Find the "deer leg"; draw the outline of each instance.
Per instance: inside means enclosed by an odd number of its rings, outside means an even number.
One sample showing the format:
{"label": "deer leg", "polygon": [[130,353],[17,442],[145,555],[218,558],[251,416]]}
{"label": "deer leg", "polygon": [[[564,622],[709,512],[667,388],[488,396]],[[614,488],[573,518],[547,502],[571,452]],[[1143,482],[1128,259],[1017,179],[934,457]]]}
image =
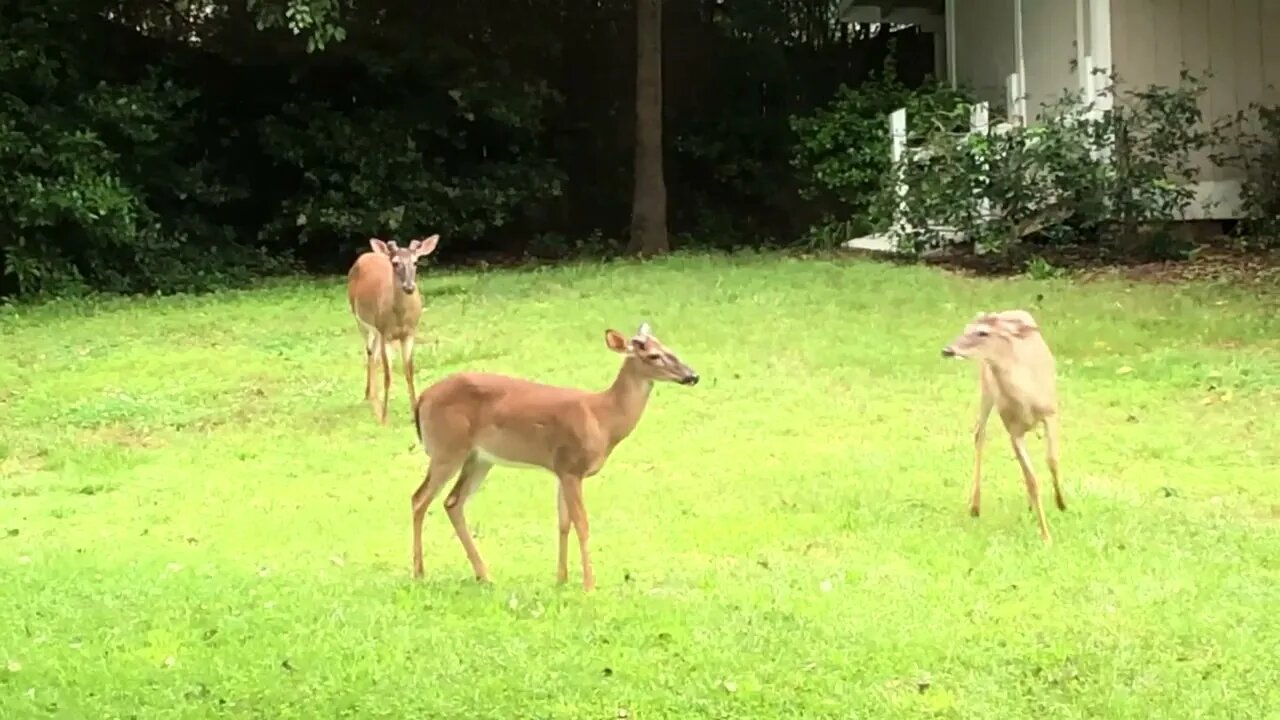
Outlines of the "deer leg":
{"label": "deer leg", "polygon": [[416,402],[417,396],[414,384],[414,379],[413,356],[415,339],[412,334],[400,340],[400,354],[410,400],[411,404]]}
{"label": "deer leg", "polygon": [[1010,435],[1015,455],[1022,469],[1027,490],[1028,499],[1036,514],[1042,539],[1047,544],[1051,544],[1052,542],[1039,492],[1038,484],[1031,467],[1025,444],[1025,434]]}
{"label": "deer leg", "polygon": [[982,457],[986,439],[986,429],[991,411],[995,400],[984,390],[981,395],[979,414],[973,430],[975,454],[972,487],[970,501],[970,516],[976,517],[980,516],[981,494],[981,479]]}
{"label": "deer leg", "polygon": [[380,337],[379,342],[379,351],[383,374],[383,392],[380,413],[380,422],[385,425],[387,421],[389,390],[391,382],[391,377],[389,355],[385,337]]}
{"label": "deer leg", "polygon": [[363,338],[365,347],[366,359],[365,364],[366,368],[365,401],[371,401],[373,396],[374,353],[377,341],[377,332],[361,323],[359,325]]}
{"label": "deer leg", "polygon": [[589,591],[594,589],[595,584],[589,550],[589,523],[583,499],[583,477],[565,474],[560,477],[560,484],[572,524],[576,532],[579,543],[580,558],[582,569],[584,590]]}
{"label": "deer leg", "polygon": [[424,518],[429,505],[442,489],[444,485],[462,466],[464,458],[448,458],[439,453],[431,460],[424,480],[412,496],[413,535],[412,544],[413,577],[420,578],[423,574],[422,542],[421,537]]}
{"label": "deer leg", "polygon": [[1047,463],[1051,474],[1055,496],[1055,502],[1059,510],[1066,511],[1066,505],[1061,486],[1059,466],[1058,432],[1059,430],[1057,416],[1050,416],[1044,420],[1046,451]]}
{"label": "deer leg", "polygon": [[464,507],[468,499],[479,488],[493,465],[482,461],[473,453],[464,464],[458,479],[444,502],[444,506],[456,533],[472,566],[477,580],[484,582],[489,582],[488,570],[480,555],[467,525],[464,513]]}
{"label": "deer leg", "polygon": [[557,584],[563,584],[567,582],[568,574],[567,568],[568,554],[568,536],[572,525],[570,513],[562,483],[557,488],[557,504],[558,508],[559,534],[557,573]]}

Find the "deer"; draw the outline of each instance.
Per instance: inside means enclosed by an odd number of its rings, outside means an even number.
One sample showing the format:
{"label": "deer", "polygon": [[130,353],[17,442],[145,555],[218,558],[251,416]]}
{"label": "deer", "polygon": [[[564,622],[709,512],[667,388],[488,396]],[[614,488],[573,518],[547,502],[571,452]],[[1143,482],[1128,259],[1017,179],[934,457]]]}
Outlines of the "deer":
{"label": "deer", "polygon": [[[401,360],[411,403],[416,399],[413,365],[415,335],[422,311],[422,299],[416,284],[417,261],[435,251],[439,238],[438,234],[426,238],[412,240],[407,248],[401,248],[393,241],[370,238],[370,252],[361,253],[348,272],[348,298],[350,307],[364,340],[366,359],[365,397],[378,421],[385,426],[391,378],[387,342],[398,342]],[[383,375],[383,389],[381,405],[377,402],[374,383],[375,365],[380,362]]]}
{"label": "deer", "polygon": [[1059,426],[1054,357],[1043,337],[1039,325],[1028,311],[1017,309],[998,312],[980,312],[942,352],[943,357],[976,360],[980,366],[980,399],[978,417],[973,431],[975,455],[969,515],[980,516],[982,458],[988,419],[993,408],[997,410],[1010,437],[1014,453],[1022,472],[1031,509],[1036,513],[1041,537],[1045,545],[1052,545],[1052,541],[1039,491],[1039,486],[1030,462],[1024,436],[1038,424],[1044,428],[1047,463],[1052,477],[1056,505],[1061,512],[1067,510],[1061,488],[1058,447]]}
{"label": "deer", "polygon": [[609,388],[599,392],[556,386],[499,374],[464,372],[451,374],[425,389],[414,404],[414,418],[420,442],[430,461],[424,479],[411,497],[413,578],[423,577],[422,527],[427,509],[450,479],[457,477],[443,505],[478,581],[488,583],[491,578],[467,525],[464,508],[495,465],[545,469],[556,476],[559,529],[557,585],[568,582],[568,538],[571,527],[576,532],[584,591],[593,591],[595,582],[589,547],[590,532],[582,482],[600,472],[614,449],[636,429],[656,382],[671,382],[684,386],[697,385],[700,376],[654,336],[645,322],[631,339],[610,328],[605,333],[605,347],[622,356],[621,367]]}

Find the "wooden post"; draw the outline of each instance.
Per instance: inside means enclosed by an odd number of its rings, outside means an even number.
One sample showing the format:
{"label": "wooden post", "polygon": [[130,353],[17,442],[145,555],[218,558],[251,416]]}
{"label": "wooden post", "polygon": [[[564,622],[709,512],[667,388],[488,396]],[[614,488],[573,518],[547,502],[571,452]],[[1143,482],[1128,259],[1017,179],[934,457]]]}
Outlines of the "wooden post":
{"label": "wooden post", "polygon": [[[972,107],[970,113],[970,135],[986,135],[990,132],[989,111],[989,104],[985,102],[979,102]],[[978,215],[985,223],[991,216],[990,199],[984,195],[978,200]],[[984,163],[983,173],[990,172]]]}
{"label": "wooden post", "polygon": [[898,198],[898,202],[893,223],[896,231],[903,232],[909,230],[910,226],[904,215],[906,208],[906,199],[908,192],[908,188],[903,177],[903,164],[906,156],[907,120],[905,108],[900,108],[889,115],[889,127],[891,142],[890,150],[892,166],[895,178],[895,190]]}

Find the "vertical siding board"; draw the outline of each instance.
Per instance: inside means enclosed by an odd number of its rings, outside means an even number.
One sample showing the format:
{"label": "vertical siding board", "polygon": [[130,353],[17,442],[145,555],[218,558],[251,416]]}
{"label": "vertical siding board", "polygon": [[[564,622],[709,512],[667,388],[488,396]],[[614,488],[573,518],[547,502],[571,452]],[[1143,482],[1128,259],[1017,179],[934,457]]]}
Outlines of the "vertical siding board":
{"label": "vertical siding board", "polygon": [[[1209,4],[1208,23],[1209,64],[1212,75],[1208,80],[1209,111],[1206,117],[1210,121],[1236,111],[1237,106],[1236,89],[1235,47],[1236,42],[1235,17],[1236,8],[1234,0],[1214,0]],[[1233,176],[1235,172],[1226,168],[1214,168],[1206,174],[1206,179],[1219,180]]]}
{"label": "vertical siding board", "polygon": [[1262,75],[1263,85],[1262,100],[1269,105],[1280,104],[1280,3],[1273,0],[1261,0],[1260,5],[1260,19],[1259,26],[1261,35],[1262,59],[1263,70]]}
{"label": "vertical siding board", "polygon": [[1263,80],[1261,37],[1262,29],[1258,24],[1261,16],[1258,0],[1235,0],[1234,29],[1235,37],[1233,59],[1236,70],[1235,77],[1235,87],[1236,105],[1231,111],[1235,112],[1247,109],[1249,105],[1262,100]]}
{"label": "vertical siding board", "polygon": [[956,29],[955,48],[957,77],[960,83],[971,87],[981,99],[991,102],[993,106],[1002,106],[1004,102],[1006,76],[1014,70],[1015,63],[1012,26],[1013,8],[1012,0],[963,0],[956,4]]}
{"label": "vertical siding board", "polygon": [[1025,0],[1023,13],[1024,31],[1024,47],[1028,111],[1033,119],[1040,116],[1044,104],[1056,102],[1066,90],[1075,91],[1078,86],[1077,75],[1071,64],[1075,57],[1075,0]]}
{"label": "vertical siding board", "polygon": [[1154,53],[1153,82],[1160,85],[1175,86],[1179,83],[1179,75],[1183,62],[1181,7],[1180,0],[1158,0],[1152,12],[1154,23]]}
{"label": "vertical siding board", "polygon": [[[1199,99],[1198,106],[1205,119],[1211,119],[1213,110],[1210,98],[1213,80],[1207,75],[1210,68],[1209,41],[1209,26],[1210,4],[1213,0],[1180,0],[1180,29],[1182,53],[1182,63],[1191,74],[1207,85],[1207,90]],[[1220,171],[1209,159],[1210,151],[1206,150],[1196,154],[1195,161],[1202,171],[1202,178],[1206,180],[1218,179]]]}

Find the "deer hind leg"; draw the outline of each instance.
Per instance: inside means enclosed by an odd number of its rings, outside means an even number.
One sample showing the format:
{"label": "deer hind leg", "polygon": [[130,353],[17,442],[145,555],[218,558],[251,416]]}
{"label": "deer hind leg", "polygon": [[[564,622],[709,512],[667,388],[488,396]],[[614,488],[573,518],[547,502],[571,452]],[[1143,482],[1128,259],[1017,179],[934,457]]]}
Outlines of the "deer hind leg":
{"label": "deer hind leg", "polygon": [[972,487],[970,501],[970,515],[977,518],[980,514],[982,457],[986,440],[986,430],[991,412],[995,401],[984,389],[981,394],[980,408],[973,432],[974,444],[974,461]]}
{"label": "deer hind leg", "polygon": [[467,525],[464,513],[464,507],[467,501],[478,489],[491,469],[493,464],[481,460],[473,451],[464,464],[458,479],[444,502],[444,506],[456,533],[472,566],[477,580],[487,583],[490,579],[486,565],[480,555]]}
{"label": "deer hind leg", "polygon": [[568,577],[567,563],[568,559],[568,538],[572,525],[571,516],[565,493],[563,483],[557,485],[558,529],[558,539],[557,584],[566,584]]}
{"label": "deer hind leg", "polygon": [[1050,416],[1044,420],[1046,451],[1047,462],[1051,475],[1055,496],[1055,502],[1059,510],[1066,511],[1066,505],[1061,486],[1059,463],[1058,435],[1059,429],[1057,416]]}
{"label": "deer hind leg", "polygon": [[413,357],[415,340],[411,332],[408,336],[400,340],[400,354],[408,392],[411,404],[416,403],[417,397],[414,382],[414,374]]}
{"label": "deer hind leg", "polygon": [[1031,467],[1025,444],[1025,434],[1010,435],[1015,455],[1022,470],[1026,486],[1029,501],[1036,514],[1042,539],[1047,545],[1052,543],[1040,496],[1038,483]]}
{"label": "deer hind leg", "polygon": [[[589,549],[590,530],[583,495],[583,479],[580,475],[562,474],[559,478],[563,501],[567,509],[570,520],[578,538],[584,590],[591,591],[595,584]],[[566,539],[568,534],[562,534]]]}
{"label": "deer hind leg", "polygon": [[412,496],[412,512],[413,524],[412,547],[413,577],[419,578],[423,575],[422,530],[425,515],[430,504],[443,488],[446,482],[457,473],[463,464],[465,457],[448,456],[438,451],[431,459],[425,478]]}

